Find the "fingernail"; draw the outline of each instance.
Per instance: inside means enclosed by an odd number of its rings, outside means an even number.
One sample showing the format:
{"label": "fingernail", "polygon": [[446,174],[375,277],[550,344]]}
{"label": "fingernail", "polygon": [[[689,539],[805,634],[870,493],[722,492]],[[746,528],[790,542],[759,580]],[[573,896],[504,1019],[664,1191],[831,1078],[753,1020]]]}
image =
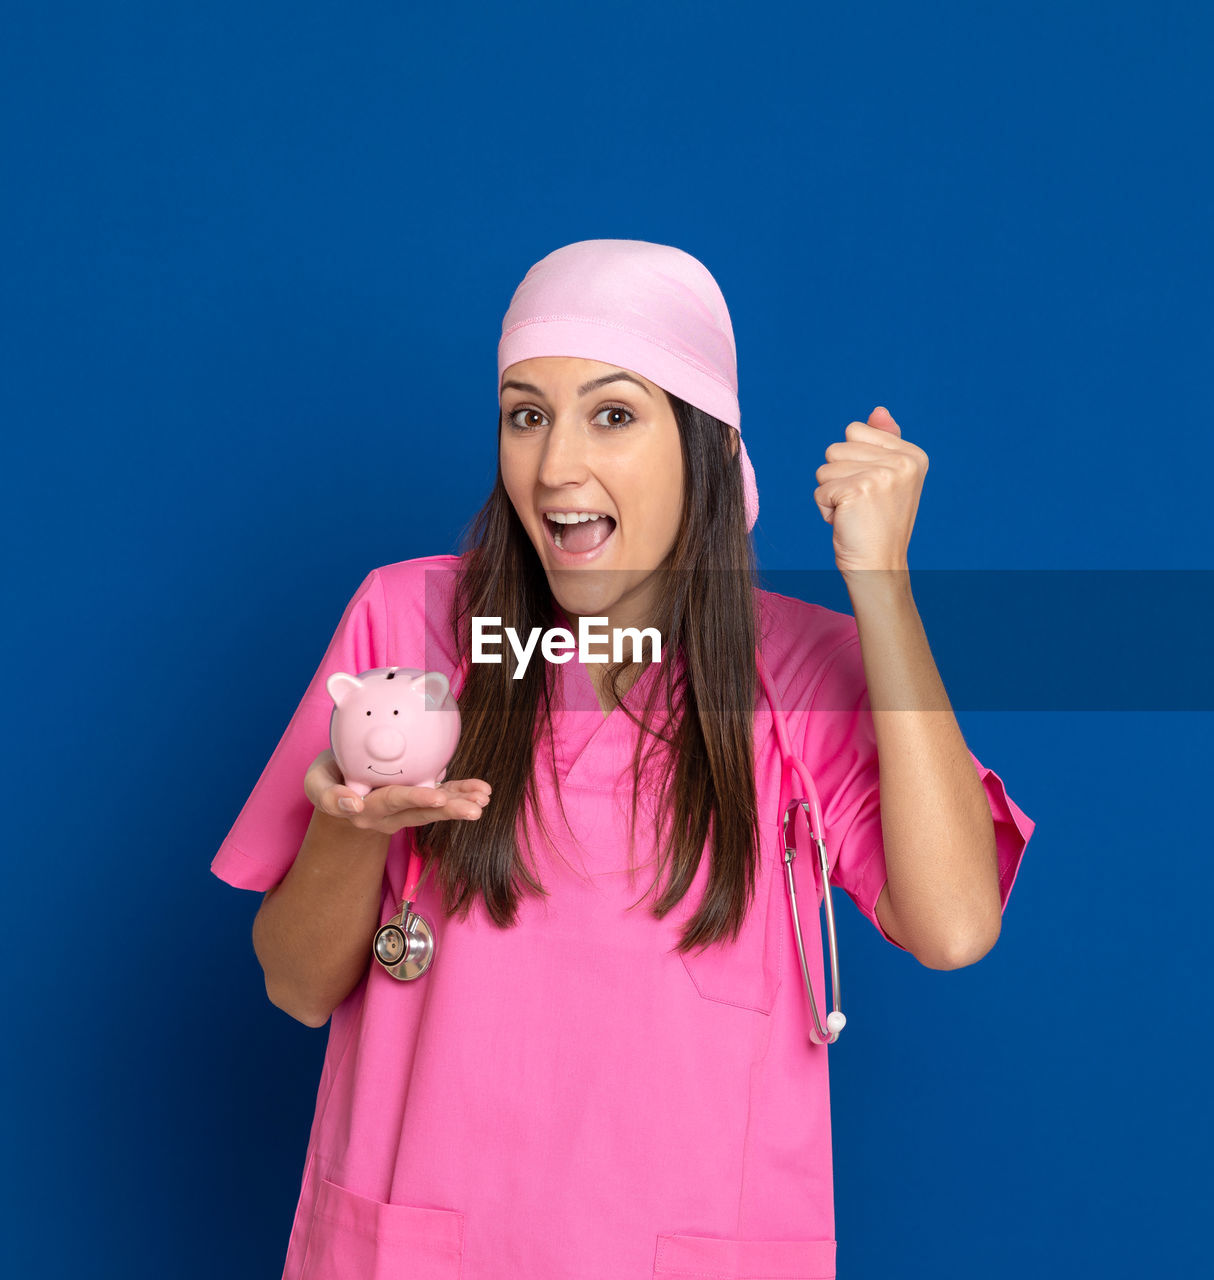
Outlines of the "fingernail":
{"label": "fingernail", "polygon": [[339,806],[344,812],[356,812],[356,805],[354,800],[348,797],[341,797],[338,802]]}

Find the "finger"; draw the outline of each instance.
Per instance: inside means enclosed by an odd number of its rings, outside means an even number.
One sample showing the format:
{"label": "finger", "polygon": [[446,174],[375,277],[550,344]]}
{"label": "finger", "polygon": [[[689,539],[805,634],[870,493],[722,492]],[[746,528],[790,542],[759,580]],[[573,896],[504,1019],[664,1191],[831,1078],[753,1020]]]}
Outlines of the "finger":
{"label": "finger", "polygon": [[327,750],[317,756],[309,767],[309,771],[313,771],[328,780],[329,785],[343,785],[345,780],[337,764],[336,759],[331,750]]}
{"label": "finger", "polygon": [[817,468],[815,475],[819,485],[834,484],[858,476],[862,476],[872,471],[873,465],[871,461],[854,464],[849,461],[844,460],[827,463]]}
{"label": "finger", "polygon": [[450,797],[445,783],[440,787],[407,786],[400,784],[392,784],[376,789],[376,794],[381,794],[384,813],[397,813],[410,809],[442,809],[448,802]]}
{"label": "finger", "polygon": [[463,779],[465,780],[444,781],[441,788],[458,796],[481,800],[486,804],[491,797],[492,791],[491,786],[482,780],[476,779]]}
{"label": "finger", "polygon": [[814,499],[827,522],[833,525],[834,517],[841,508],[855,502],[863,497],[864,491],[863,487],[848,482],[853,478],[846,476],[827,478],[814,492]]}
{"label": "finger", "polygon": [[478,778],[447,778],[441,784],[443,791],[455,791],[457,795],[469,791],[492,791],[494,787],[490,787],[488,782],[484,782]]}
{"label": "finger", "polygon": [[[472,819],[479,818],[484,809],[488,804],[488,797],[478,792],[467,795],[460,795],[450,792],[442,805],[436,806],[426,803],[419,807],[408,810],[410,818],[422,822],[428,823],[436,821]],[[427,795],[432,794],[428,788],[402,788],[401,790],[415,790]],[[444,783],[442,789],[446,792],[448,784]]]}
{"label": "finger", "polygon": [[316,759],[306,772],[304,782],[304,790],[307,797],[314,806],[331,815],[339,815],[338,801],[342,796],[356,798],[356,793],[346,786],[344,778],[325,757],[321,756]]}
{"label": "finger", "polygon": [[831,443],[823,453],[828,461],[852,460],[857,461],[886,461],[892,451],[890,445],[857,440],[849,440]]}
{"label": "finger", "polygon": [[901,437],[901,431],[899,426],[885,406],[877,406],[869,416],[868,424]]}
{"label": "finger", "polygon": [[828,495],[828,485],[820,485],[815,491],[813,497],[825,522],[833,525],[834,505]]}
{"label": "finger", "polygon": [[365,806],[364,799],[343,785],[326,788],[322,796],[322,810],[332,816],[348,817],[362,812]]}
{"label": "finger", "polygon": [[891,417],[892,428],[855,421],[848,424],[845,430],[845,436],[848,441],[867,442],[887,449],[899,447],[901,434]]}
{"label": "finger", "polygon": [[443,810],[437,812],[437,820],[453,819],[458,820],[479,820],[488,802],[473,798],[450,802]]}
{"label": "finger", "polygon": [[448,792],[448,803],[435,815],[439,818],[450,817],[462,818],[477,817],[487,807],[491,799],[489,785],[480,780],[468,779],[442,783],[442,789]]}

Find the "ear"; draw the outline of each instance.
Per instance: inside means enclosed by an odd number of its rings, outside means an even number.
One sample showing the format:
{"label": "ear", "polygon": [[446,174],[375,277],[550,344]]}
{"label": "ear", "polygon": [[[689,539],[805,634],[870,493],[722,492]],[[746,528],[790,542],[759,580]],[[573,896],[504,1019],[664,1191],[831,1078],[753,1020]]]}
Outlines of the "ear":
{"label": "ear", "polygon": [[732,457],[736,457],[738,454],[740,438],[739,431],[735,428],[731,428],[730,433],[730,448]]}
{"label": "ear", "polygon": [[345,699],[357,690],[362,688],[362,682],[355,676],[341,671],[329,676],[326,682],[326,689],[335,704],[339,707]]}
{"label": "ear", "polygon": [[411,682],[411,688],[424,695],[427,706],[434,709],[440,709],[449,691],[449,682],[446,676],[440,672],[427,672],[414,678]]}

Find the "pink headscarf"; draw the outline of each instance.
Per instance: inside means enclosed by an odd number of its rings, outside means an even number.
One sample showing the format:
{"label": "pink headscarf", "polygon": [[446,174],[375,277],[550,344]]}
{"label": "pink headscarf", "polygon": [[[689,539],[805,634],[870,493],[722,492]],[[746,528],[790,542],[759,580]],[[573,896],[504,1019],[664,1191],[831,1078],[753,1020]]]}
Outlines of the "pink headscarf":
{"label": "pink headscarf", "polygon": [[530,268],[515,292],[503,322],[498,351],[498,380],[510,365],[533,357],[565,355],[611,363],[640,374],[670,393],[734,427],[738,432],[748,530],[754,527],[759,509],[754,472],[741,436],[735,346],[731,322],[722,292],[710,272],[694,257],[678,248],[639,240],[597,239],[575,242],[553,251]]}

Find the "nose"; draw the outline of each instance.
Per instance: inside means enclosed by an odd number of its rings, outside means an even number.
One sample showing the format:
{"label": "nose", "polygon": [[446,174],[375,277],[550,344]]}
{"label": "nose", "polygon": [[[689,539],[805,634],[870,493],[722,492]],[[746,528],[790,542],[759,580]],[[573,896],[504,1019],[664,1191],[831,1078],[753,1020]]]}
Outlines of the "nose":
{"label": "nose", "polygon": [[392,728],[382,727],[372,731],[365,740],[365,748],[373,758],[382,761],[390,761],[399,757],[405,749],[406,742],[403,734]]}
{"label": "nose", "polygon": [[575,422],[567,420],[557,420],[548,432],[544,444],[543,453],[537,479],[542,488],[555,490],[563,487],[582,483],[587,475],[587,444],[584,433]]}

